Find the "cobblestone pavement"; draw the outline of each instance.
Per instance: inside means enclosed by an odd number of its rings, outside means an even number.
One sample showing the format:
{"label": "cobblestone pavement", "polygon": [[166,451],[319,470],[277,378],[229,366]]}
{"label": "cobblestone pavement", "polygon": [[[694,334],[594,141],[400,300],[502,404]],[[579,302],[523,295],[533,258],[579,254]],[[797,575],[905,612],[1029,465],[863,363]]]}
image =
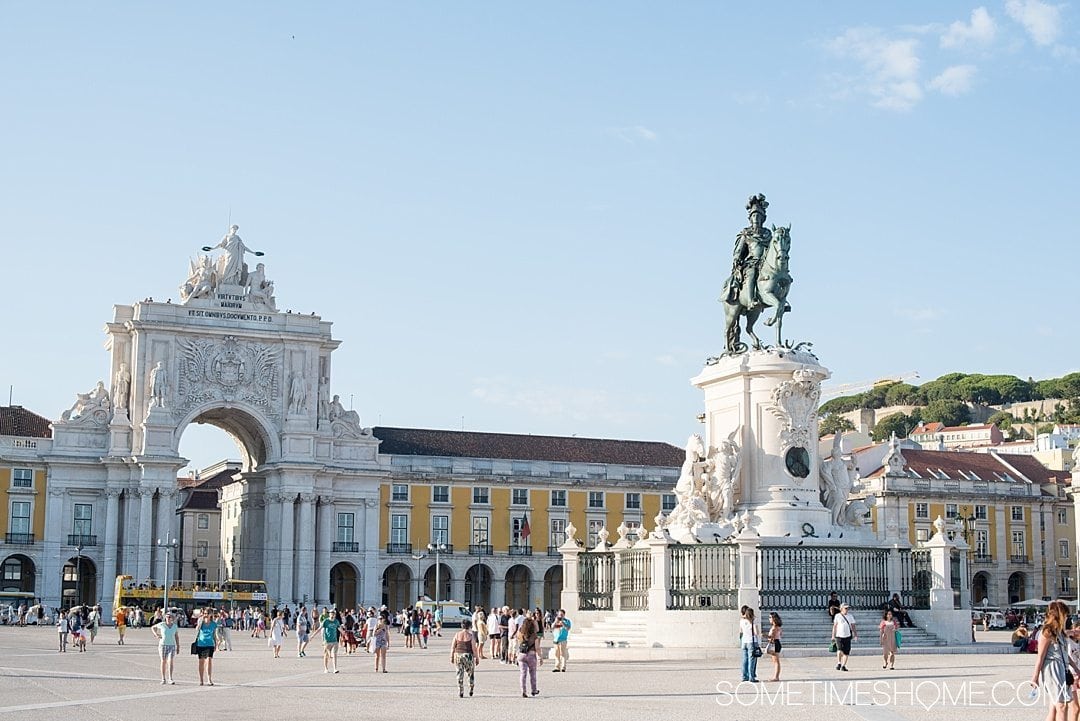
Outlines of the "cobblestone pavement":
{"label": "cobblestone pavement", "polygon": [[[113,629],[105,629],[89,652],[55,652],[56,634],[50,629],[0,627],[0,716],[28,721],[62,719],[162,720],[176,718],[248,719],[260,717],[319,719],[364,718],[394,719],[441,718],[458,710],[472,718],[492,718],[511,713],[514,719],[661,719],[775,719],[795,712],[808,719],[887,721],[949,718],[1012,721],[1043,719],[1046,707],[1030,700],[1027,684],[1035,657],[1025,654],[900,656],[896,671],[884,671],[873,648],[857,646],[847,673],[836,671],[830,657],[794,658],[785,663],[782,683],[740,684],[736,661],[707,662],[571,663],[567,673],[553,673],[550,660],[539,669],[540,696],[521,699],[517,668],[483,660],[477,671],[476,697],[459,699],[449,656],[449,636],[433,639],[430,649],[405,649],[395,635],[387,674],[374,674],[372,655],[341,655],[338,675],[322,673],[321,646],[312,643],[307,658],[297,658],[294,638],[289,638],[281,659],[274,659],[265,642],[234,631],[234,651],[217,653],[213,687],[199,687],[194,656],[178,656],[175,686],[160,686],[156,648],[149,630],[131,630],[126,645],[117,646]],[[763,657],[758,678],[771,676],[771,662]],[[183,632],[181,649],[186,651],[192,634]]]}

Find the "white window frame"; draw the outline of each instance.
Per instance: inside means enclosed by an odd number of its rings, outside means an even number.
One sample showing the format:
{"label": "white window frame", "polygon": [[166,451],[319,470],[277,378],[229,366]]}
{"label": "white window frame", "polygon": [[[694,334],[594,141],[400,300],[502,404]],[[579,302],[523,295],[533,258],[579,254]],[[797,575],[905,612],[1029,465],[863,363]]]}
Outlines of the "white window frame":
{"label": "white window frame", "polygon": [[974,515],[977,520],[987,520],[988,509],[987,505],[981,504],[974,506]]}
{"label": "white window frame", "polygon": [[640,511],[642,508],[642,500],[640,492],[626,492],[624,501],[625,505],[625,510],[631,510]]}
{"label": "white window frame", "polygon": [[564,544],[566,540],[566,531],[565,533],[566,520],[561,518],[551,518],[549,532],[549,546],[557,548]]}
{"label": "white window frame", "polygon": [[337,512],[337,529],[336,534],[338,542],[347,543],[352,543],[354,540],[355,526],[355,514],[351,512]]}
{"label": "white window frame", "polygon": [[668,513],[674,510],[677,505],[677,499],[674,493],[664,493],[661,497],[661,508],[662,512]]}
{"label": "white window frame", "polygon": [[196,556],[199,558],[208,558],[209,554],[209,541],[205,540],[196,540]]}
{"label": "white window frame", "polygon": [[[391,502],[397,502],[401,503],[409,501],[410,494],[409,489],[409,484],[395,483],[391,483]],[[404,497],[400,497],[398,490],[404,488]]]}
{"label": "white window frame", "polygon": [[[409,514],[401,514],[395,513],[391,515],[390,543],[396,545],[409,544]],[[399,523],[399,519],[404,519],[400,522]]]}
{"label": "white window frame", "polygon": [[1011,506],[1010,515],[1011,520],[1015,522],[1024,522],[1024,506],[1013,505],[1015,506]]}
{"label": "white window frame", "polygon": [[198,513],[196,518],[198,530],[209,530],[209,514],[205,513]]}
{"label": "white window frame", "polygon": [[[439,485],[432,485],[432,503],[450,503],[450,485],[439,484]],[[445,493],[445,498],[438,498],[436,494]]]}
{"label": "white window frame", "polygon": [[952,503],[947,503],[945,506],[945,519],[954,519],[959,517],[958,508],[958,504]]}
{"label": "white window frame", "polygon": [[433,514],[431,517],[431,543],[434,545],[449,544],[450,534],[450,516],[447,514]]}
{"label": "white window frame", "polygon": [[587,520],[587,545],[590,549],[595,547],[599,541],[598,533],[604,526],[605,520],[593,518]]}
{"label": "white window frame", "polygon": [[[589,491],[587,499],[587,509],[602,510],[605,508],[605,498],[606,494],[602,491]],[[599,504],[594,504],[594,499],[599,499]]]}
{"label": "white window frame", "polygon": [[1066,559],[1070,557],[1070,545],[1068,539],[1059,539],[1059,556]]}
{"label": "white window frame", "polygon": [[1062,508],[1057,510],[1057,521],[1059,525],[1068,525],[1068,509]]}
{"label": "white window frame", "polygon": [[915,519],[929,519],[929,503],[925,502],[916,502],[915,507]]}
{"label": "white window frame", "polygon": [[[9,509],[9,533],[32,534],[33,504],[29,501],[12,500],[10,504]],[[24,505],[26,509],[26,515],[16,515],[16,507],[23,507]],[[25,527],[17,526],[15,521],[21,521],[25,520]]]}
{"label": "white window frame", "polygon": [[1020,557],[1027,557],[1025,531],[1014,530],[1011,534],[1011,556]]}
{"label": "white window frame", "polygon": [[491,545],[490,528],[490,516],[474,516],[472,519],[472,545]]}
{"label": "white window frame", "polygon": [[[525,488],[512,488],[511,505],[516,506],[529,506],[529,489]],[[519,500],[519,494],[523,494],[523,500]]]}
{"label": "white window frame", "polygon": [[567,507],[567,491],[563,489],[557,489],[555,490],[551,490],[550,495],[550,503],[551,507],[563,508]]}
{"label": "white window frame", "polygon": [[[33,488],[33,468],[12,468],[12,477],[11,488]],[[20,477],[25,473],[28,477],[26,478]]]}
{"label": "white window frame", "polygon": [[[74,503],[72,511],[72,532],[74,535],[87,536],[92,535],[93,519],[93,503]],[[80,517],[80,512],[86,515]]]}
{"label": "white window frame", "polygon": [[482,486],[473,486],[472,503],[474,505],[490,505],[490,487]]}

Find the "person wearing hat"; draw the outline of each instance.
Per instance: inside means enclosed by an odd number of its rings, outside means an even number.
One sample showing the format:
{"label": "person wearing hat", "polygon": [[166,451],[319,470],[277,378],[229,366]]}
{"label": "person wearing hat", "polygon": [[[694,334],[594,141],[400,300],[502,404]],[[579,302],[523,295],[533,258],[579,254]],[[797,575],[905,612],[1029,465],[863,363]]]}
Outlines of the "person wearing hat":
{"label": "person wearing hat", "polygon": [[178,647],[178,626],[177,626],[174,612],[166,612],[162,621],[152,626],[151,630],[159,642],[159,653],[161,664],[161,684],[175,684],[173,678],[174,662]]}
{"label": "person wearing hat", "polygon": [[848,671],[846,663],[850,654],[852,641],[859,639],[854,619],[849,615],[850,605],[845,602],[840,605],[839,612],[833,617],[832,634],[832,640],[836,644],[837,654],[836,670]]}

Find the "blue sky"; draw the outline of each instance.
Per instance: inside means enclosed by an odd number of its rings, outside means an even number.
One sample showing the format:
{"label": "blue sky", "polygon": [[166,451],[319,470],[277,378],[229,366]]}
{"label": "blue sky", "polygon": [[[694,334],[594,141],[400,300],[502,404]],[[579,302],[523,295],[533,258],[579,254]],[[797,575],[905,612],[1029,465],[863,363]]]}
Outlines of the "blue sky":
{"label": "blue sky", "polygon": [[[8,343],[0,363],[0,383],[14,386],[14,401],[54,418],[109,371],[101,330],[116,303],[173,297],[197,248],[220,240],[231,216],[248,244],[262,250],[282,308],[322,314],[343,344],[334,356],[334,391],[353,402],[367,424],[667,440],[681,445],[702,405],[688,381],[722,345],[721,290],[748,194],[765,192],[772,222],[793,224],[790,338],[810,341],[839,384],[918,369],[925,380],[950,371],[1001,372],[1044,378],[1077,369],[1074,270],[1080,257],[1068,214],[1075,211],[1080,23],[1075,5],[1011,0],[993,3],[671,3],[488,3],[150,4],[5,3],[0,9],[1,112],[0,217]],[[216,434],[185,433],[183,452],[206,463],[229,451]]]}

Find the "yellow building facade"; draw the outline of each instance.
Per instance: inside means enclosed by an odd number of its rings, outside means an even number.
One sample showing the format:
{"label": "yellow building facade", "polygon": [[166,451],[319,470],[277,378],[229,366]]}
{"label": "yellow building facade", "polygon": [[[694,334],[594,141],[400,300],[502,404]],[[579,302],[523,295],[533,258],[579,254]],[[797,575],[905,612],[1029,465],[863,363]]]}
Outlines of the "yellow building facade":
{"label": "yellow building facade", "polygon": [[1026,600],[1050,598],[1076,599],[1077,591],[1076,513],[1067,492],[1068,474],[1048,469],[1030,456],[949,451],[929,451],[894,443],[856,451],[856,462],[863,474],[864,494],[876,498],[870,519],[877,537],[917,546],[933,536],[933,523],[939,516],[948,523],[947,532],[964,540],[968,546],[970,601],[973,606],[1007,607]]}
{"label": "yellow building facade", "polygon": [[604,527],[613,536],[620,523],[633,530],[675,504],[673,491],[684,451],[665,443],[378,428],[374,429],[393,470],[380,490],[379,559],[384,604],[397,609],[423,596],[457,600],[467,605],[557,608],[562,588],[562,559],[557,549],[565,540],[566,524],[571,522],[586,545],[595,546]]}

